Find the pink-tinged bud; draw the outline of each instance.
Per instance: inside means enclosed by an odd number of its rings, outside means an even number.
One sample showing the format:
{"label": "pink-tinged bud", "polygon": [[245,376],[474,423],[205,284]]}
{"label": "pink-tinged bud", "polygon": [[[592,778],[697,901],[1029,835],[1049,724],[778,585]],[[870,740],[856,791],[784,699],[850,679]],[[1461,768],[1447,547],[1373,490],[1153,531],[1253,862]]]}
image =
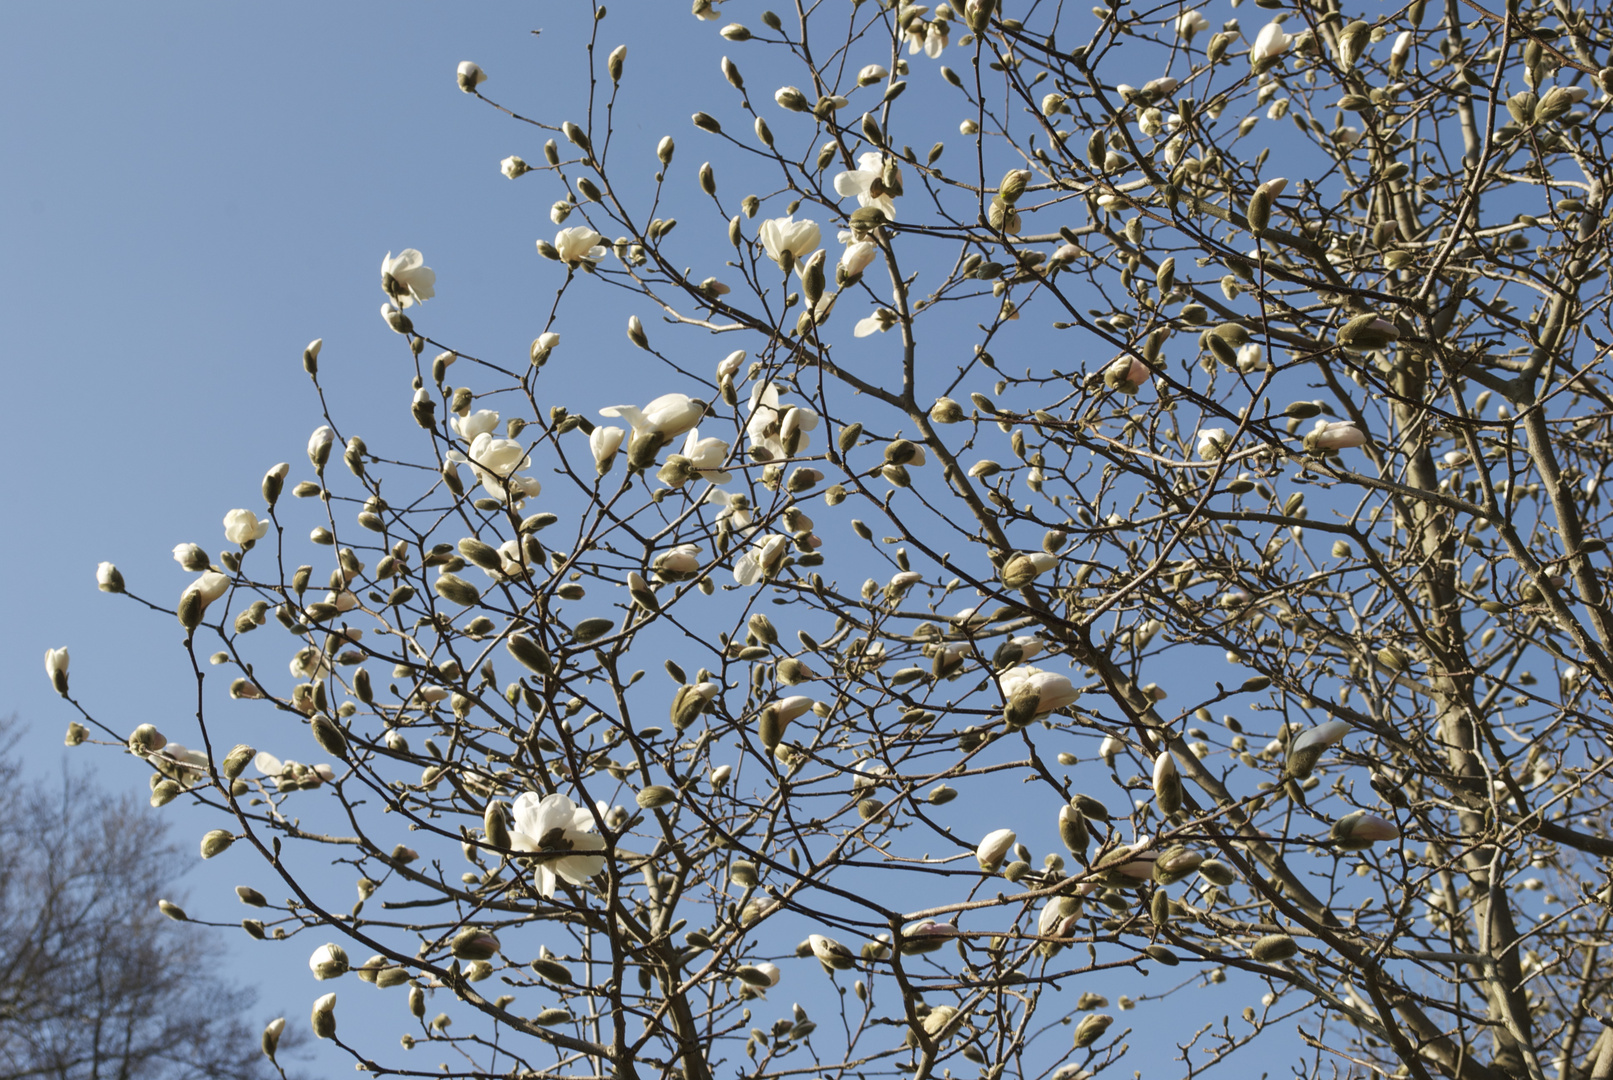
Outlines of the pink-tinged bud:
{"label": "pink-tinged bud", "polygon": [[808,940],[812,954],[827,967],[839,970],[847,970],[855,965],[855,957],[847,947],[835,940],[822,935],[812,934]]}
{"label": "pink-tinged bud", "polygon": [[1332,827],[1331,836],[1336,846],[1342,850],[1364,850],[1376,842],[1399,839],[1400,833],[1397,826],[1387,819],[1361,811],[1356,811],[1338,820]]}

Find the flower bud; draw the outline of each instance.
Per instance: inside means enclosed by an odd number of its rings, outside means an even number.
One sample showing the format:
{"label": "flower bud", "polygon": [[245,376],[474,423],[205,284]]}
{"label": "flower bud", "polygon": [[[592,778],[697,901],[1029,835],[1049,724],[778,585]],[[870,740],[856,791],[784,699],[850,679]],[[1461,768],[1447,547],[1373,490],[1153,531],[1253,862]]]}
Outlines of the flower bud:
{"label": "flower bud", "polygon": [[334,1013],[336,993],[329,993],[318,998],[313,1005],[310,1018],[313,1031],[318,1038],[330,1039],[335,1037],[337,1027]]}
{"label": "flower bud", "polygon": [[183,922],[188,920],[188,916],[181,908],[165,899],[159,899],[157,905],[161,913],[172,920]]}
{"label": "flower bud", "polygon": [[68,694],[68,679],[69,651],[65,648],[47,649],[44,660],[46,672],[55,690],[64,697]]}
{"label": "flower bud", "polygon": [[227,850],[235,841],[235,837],[226,830],[216,829],[208,832],[204,835],[200,843],[200,854],[203,859],[209,859]]}
{"label": "flower bud", "polygon": [[998,869],[1016,841],[1016,835],[1011,829],[999,829],[985,835],[976,850],[977,863],[984,872],[991,873]]}
{"label": "flower bud", "polygon": [[643,809],[653,809],[668,805],[677,800],[677,794],[672,788],[662,785],[651,785],[639,791],[636,796],[636,803]]}
{"label": "flower bud", "polygon": [[627,49],[625,45],[619,45],[609,53],[607,60],[607,69],[613,83],[618,83],[622,75]]}
{"label": "flower bud", "polygon": [[[475,93],[479,85],[487,79],[486,73],[474,62],[466,61],[459,64],[457,70],[457,82],[460,89],[467,93]],[[333,1005],[335,995],[331,995]],[[334,1031],[334,1021],[332,1021],[332,1031]]]}
{"label": "flower bud", "polygon": [[1153,785],[1157,804],[1162,814],[1167,817],[1177,812],[1181,807],[1183,799],[1183,789],[1174,759],[1169,751],[1162,751],[1156,758],[1153,774]]}
{"label": "flower bud", "polygon": [[1100,1039],[1115,1020],[1112,1016],[1104,1014],[1090,1014],[1082,1019],[1076,1026],[1073,1037],[1074,1047],[1078,1049],[1085,1049]]}
{"label": "flower bud", "polygon": [[1263,963],[1276,963],[1296,956],[1299,950],[1296,942],[1291,936],[1284,934],[1269,934],[1258,939],[1251,948],[1249,954],[1253,960]]}
{"label": "flower bud", "polygon": [[343,948],[335,944],[324,944],[314,951],[309,960],[309,966],[315,977],[322,981],[339,977],[350,969],[349,959]]}
{"label": "flower bud", "polygon": [[283,1016],[270,1022],[263,1031],[260,1042],[262,1053],[273,1062],[279,1041],[285,1027],[286,1022]]}
{"label": "flower bud", "polygon": [[498,939],[488,931],[472,927],[465,927],[455,937],[451,945],[452,955],[459,959],[473,961],[488,961],[498,954],[500,947]]}
{"label": "flower bud", "polygon": [[114,564],[110,562],[103,561],[98,564],[97,571],[97,584],[100,591],[116,594],[124,593],[126,589],[124,578]]}

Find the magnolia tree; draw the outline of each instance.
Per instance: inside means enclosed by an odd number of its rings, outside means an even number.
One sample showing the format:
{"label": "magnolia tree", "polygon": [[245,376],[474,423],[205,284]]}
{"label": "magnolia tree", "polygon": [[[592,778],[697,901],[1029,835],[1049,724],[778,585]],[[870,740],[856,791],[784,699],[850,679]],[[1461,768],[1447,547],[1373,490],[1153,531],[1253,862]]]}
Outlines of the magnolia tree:
{"label": "magnolia tree", "polygon": [[[1208,7],[849,3],[726,14],[699,0],[692,14],[647,14],[622,33],[719,44],[724,79],[642,80],[601,6],[588,13],[575,114],[529,118],[468,61],[457,84],[543,150],[501,162],[560,227],[535,245],[554,297],[534,318],[530,356],[492,357],[429,333],[437,277],[413,249],[382,263],[383,316],[410,363],[412,418],[366,443],[330,403],[301,460],[268,470],[259,507],[228,511],[224,550],[174,549],[194,579],[177,595],[100,567],[99,586],[178,618],[194,676],[195,723],[118,731],[69,696],[65,651],[46,659],[57,688],[82,711],[68,738],[123,747],[151,764],[153,805],[188,799],[216,812],[201,855],[256,853],[284,884],[274,897],[243,887],[253,938],[295,939],[312,954],[312,1028],[371,1071],[458,1076],[1088,1076],[1286,1065],[1303,1076],[1610,1077],[1606,800],[1613,628],[1601,583],[1613,401],[1592,376],[1606,349],[1607,11],[1550,3],[1359,8],[1264,0],[1248,25]],[[609,362],[635,391],[571,380],[565,334],[627,298],[626,340]],[[332,991],[394,994],[403,1038],[352,1032]],[[693,127],[647,144],[623,132],[634,109],[685,92]],[[302,360],[318,384],[320,342]]]}

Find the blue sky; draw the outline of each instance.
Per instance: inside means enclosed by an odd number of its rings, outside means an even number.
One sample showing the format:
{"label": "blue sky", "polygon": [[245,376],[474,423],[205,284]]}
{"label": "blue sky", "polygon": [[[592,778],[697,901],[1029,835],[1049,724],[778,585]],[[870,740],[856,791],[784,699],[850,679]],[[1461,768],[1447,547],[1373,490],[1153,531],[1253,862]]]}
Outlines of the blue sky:
{"label": "blue sky", "polygon": [[[359,430],[393,423],[408,401],[406,351],[377,318],[379,261],[386,252],[419,247],[438,273],[437,296],[420,316],[432,335],[520,364],[548,309],[558,272],[535,256],[533,238],[552,235],[553,185],[506,181],[497,163],[512,152],[539,161],[543,137],[456,91],[455,64],[473,58],[492,75],[485,92],[519,110],[558,120],[583,91],[579,29],[551,17],[562,5],[197,5],[7,5],[0,8],[0,125],[8,152],[0,178],[0,311],[4,318],[12,415],[3,437],[10,468],[0,474],[10,527],[0,531],[9,647],[0,652],[0,707],[31,727],[21,749],[39,769],[57,768],[68,711],[49,688],[39,659],[46,647],[71,647],[73,690],[115,727],[182,725],[194,708],[177,624],[94,590],[96,562],[113,559],[138,591],[171,599],[188,580],[168,552],[187,540],[218,553],[225,509],[260,506],[258,479],[271,464],[297,458],[320,407],[299,363],[306,342],[323,337],[322,376],[337,413]],[[604,40],[629,42],[629,61],[649,73],[620,130],[629,154],[666,132],[676,135],[685,182],[703,157],[685,96],[654,94],[657,79],[727,94],[716,64],[725,44],[712,33],[687,33],[668,51],[653,20],[639,24],[623,4]],[[589,363],[551,367],[554,392],[593,406],[655,394],[620,391],[628,372],[619,311],[602,297],[598,325],[567,324],[567,348]],[[301,1025],[316,989],[304,964],[313,939],[283,949],[255,946],[234,931],[229,955],[262,984],[265,1018],[284,1012]],[[227,920],[241,916],[224,887],[245,881],[270,889],[244,853],[193,874],[191,908]],[[145,766],[101,752],[77,760],[117,788],[145,788]],[[401,992],[382,998],[349,979],[340,988],[344,1021],[359,1002],[403,1016]],[[185,847],[214,823],[175,804],[165,810]],[[692,31],[683,0],[669,0],[679,30]],[[349,1068],[340,1054],[320,1064]]]}

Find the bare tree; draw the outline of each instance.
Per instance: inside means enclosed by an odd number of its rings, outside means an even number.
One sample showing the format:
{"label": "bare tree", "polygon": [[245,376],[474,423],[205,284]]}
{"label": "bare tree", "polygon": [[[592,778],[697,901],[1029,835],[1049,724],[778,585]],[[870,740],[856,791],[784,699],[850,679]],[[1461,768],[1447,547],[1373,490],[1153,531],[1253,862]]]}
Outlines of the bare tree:
{"label": "bare tree", "polygon": [[171,921],[155,905],[186,868],[162,823],[135,799],[106,791],[93,777],[68,773],[58,783],[24,779],[18,759],[0,755],[0,1078],[54,1080],[196,1080],[219,1077],[254,1080],[275,1074],[259,1052],[259,1033],[245,1018],[255,995],[221,980],[207,958],[218,947],[215,931]]}
{"label": "bare tree", "polygon": [[[1350,10],[1338,0],[1262,0],[1264,28],[1215,25],[1191,5],[825,3],[720,26],[717,0],[696,0],[694,22],[659,11],[620,29],[663,49],[681,34],[721,34],[733,48],[711,80],[642,87],[601,6],[582,30],[589,67],[566,70],[571,118],[493,102],[472,62],[457,81],[545,145],[501,164],[567,227],[537,243],[557,286],[528,356],[513,364],[428,332],[437,281],[417,250],[386,258],[383,315],[410,361],[413,430],[357,435],[328,407],[301,466],[264,477],[265,512],[230,511],[225,554],[179,550],[194,579],[176,604],[199,687],[194,748],[84,722],[152,763],[155,804],[186,796],[219,812],[203,851],[251,847],[281,874],[291,898],[245,923],[255,937],[315,936],[315,977],[359,976],[409,997],[405,1047],[441,1046],[444,1075],[643,1076],[1088,1076],[1178,1058],[1184,1075],[1282,1052],[1295,1076],[1613,1076],[1606,955],[1612,621],[1604,590],[1612,402],[1596,377],[1607,347],[1607,9],[1525,1],[1494,11],[1468,0]],[[545,375],[575,356],[562,331],[622,316],[639,391],[560,401]],[[640,146],[618,126],[647,95],[690,94],[694,130]],[[369,1070],[432,1070],[338,1025],[335,995],[322,996],[311,1020]],[[1135,1028],[1115,1020],[1105,973],[1170,970]],[[790,1011],[764,1000],[781,977],[803,986],[820,963],[831,984]],[[237,704],[207,691],[202,656],[216,649]],[[224,717],[255,708],[254,744],[231,747]],[[328,764],[285,761],[305,724]],[[106,563],[102,590],[135,591]]]}

